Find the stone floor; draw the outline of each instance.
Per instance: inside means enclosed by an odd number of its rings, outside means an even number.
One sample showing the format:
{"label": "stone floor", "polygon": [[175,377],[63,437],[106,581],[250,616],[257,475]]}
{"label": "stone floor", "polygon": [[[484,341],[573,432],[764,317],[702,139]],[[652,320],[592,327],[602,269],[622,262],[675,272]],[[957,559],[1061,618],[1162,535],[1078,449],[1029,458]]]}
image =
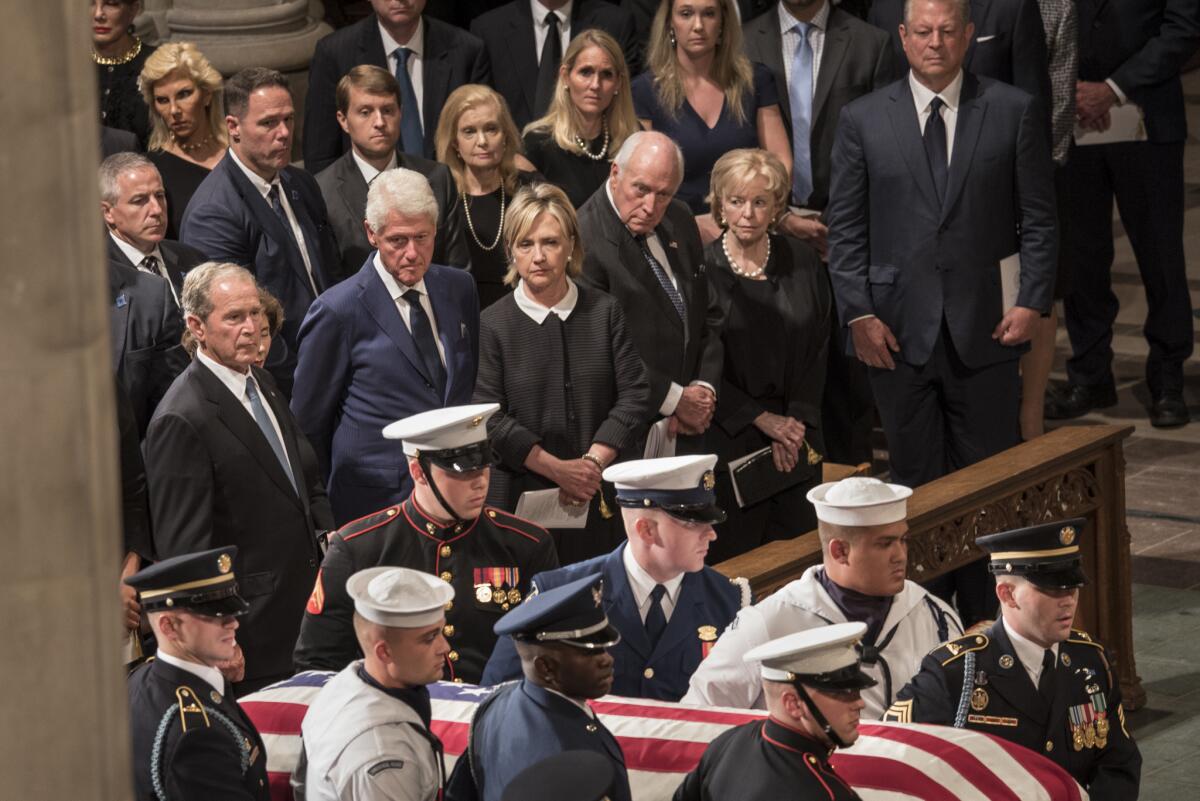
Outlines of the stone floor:
{"label": "stone floor", "polygon": [[[1119,228],[1113,284],[1122,304],[1114,339],[1115,369],[1120,401],[1119,406],[1074,422],[1134,424],[1136,431],[1126,443],[1126,495],[1129,527],[1132,533],[1134,629],[1137,667],[1148,696],[1147,706],[1128,717],[1144,758],[1141,798],[1145,801],[1182,801],[1200,798],[1200,357],[1194,356],[1185,367],[1186,396],[1195,422],[1183,429],[1155,430],[1146,421],[1147,392],[1142,375],[1146,346],[1140,332],[1146,311],[1144,293],[1128,243]],[[1193,307],[1200,307],[1200,73],[1185,75],[1191,136],[1185,152],[1186,203],[1185,242]],[[1060,325],[1055,379],[1066,381],[1062,363],[1070,350],[1066,332]]]}

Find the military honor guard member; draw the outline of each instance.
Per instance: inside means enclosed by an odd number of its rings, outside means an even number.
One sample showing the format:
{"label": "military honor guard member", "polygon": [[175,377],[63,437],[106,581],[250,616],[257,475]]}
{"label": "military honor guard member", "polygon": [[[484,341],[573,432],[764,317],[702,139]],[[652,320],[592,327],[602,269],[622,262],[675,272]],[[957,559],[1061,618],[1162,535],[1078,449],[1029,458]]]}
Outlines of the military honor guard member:
{"label": "military honor guard member", "polygon": [[907,578],[907,502],[911,489],[862,476],[819,485],[806,495],[816,510],[823,562],[752,607],[741,611],[693,676],[683,704],[766,708],[766,699],[757,670],[741,658],[748,650],[787,634],[835,623],[862,621],[869,627],[863,637],[863,667],[879,683],[863,692],[867,716],[876,720],[888,707],[896,690],[918,671],[922,659],[933,647],[964,630],[953,608]]}
{"label": "military honor guard member", "polygon": [[515,777],[504,790],[501,801],[603,801],[608,797],[615,774],[611,760],[593,751],[581,750],[570,750],[548,757],[527,768]]}
{"label": "military honor guard member", "polygon": [[124,579],[139,594],[139,601],[157,640],[157,656],[134,671],[128,681],[136,801],[232,801],[269,801],[265,748],[253,724],[230,695],[230,688],[217,666],[234,658],[238,617],[250,608],[239,594],[233,567],[238,549],[232,546],[165,559]]}
{"label": "military honor guard member", "polygon": [[292,779],[305,801],[434,801],[444,789],[445,773],[442,741],[430,731],[432,709],[427,684],[440,680],[445,658],[450,649],[444,634],[446,605],[454,598],[454,588],[437,577],[409,568],[373,567],[354,574],[347,583],[346,592],[354,601],[354,630],[364,658],[350,664],[324,686],[310,706],[302,724],[303,756]]}
{"label": "military honor guard member", "polygon": [[1087,581],[1081,567],[1078,539],[1087,520],[1078,518],[979,537],[976,543],[990,554],[989,569],[996,577],[1001,618],[984,633],[965,636],[939,646],[924,659],[919,673],[900,692],[884,719],[903,722],[936,723],[983,731],[1042,753],[1068,771],[1087,791],[1093,801],[1137,799],[1142,757],[1127,728],[1118,681],[1104,647],[1085,632],[1072,628],[1080,587]]}
{"label": "military honor guard member", "polygon": [[295,653],[296,668],[340,670],[362,655],[352,625],[353,604],[345,588],[350,575],[373,566],[409,567],[438,576],[456,590],[456,600],[448,603],[443,633],[450,645],[445,664],[445,679],[477,684],[497,640],[492,626],[527,595],[533,575],[559,566],[553,542],[546,530],[501,510],[484,506],[493,455],[487,434],[486,420],[500,408],[495,403],[433,409],[397,422],[384,429],[384,438],[401,440],[415,487],[406,501],[347,524],[332,536],[305,613]]}
{"label": "military honor guard member", "polygon": [[524,679],[503,685],[479,705],[471,721],[467,747],[455,766],[447,786],[446,801],[502,801],[505,789],[527,768],[548,757],[569,750],[588,750],[609,760],[615,775],[609,797],[613,801],[632,801],[623,752],[615,738],[586,702],[611,692],[613,681],[613,657],[607,651],[622,639],[605,614],[603,577],[597,573],[533,595],[502,618],[495,626],[496,635],[512,635],[522,662]]}
{"label": "military honor guard member", "polygon": [[[726,515],[716,504],[713,469],[718,458],[710,454],[630,461],[608,467],[602,478],[614,484],[628,540],[608,554],[532,577],[535,591],[544,591],[598,572],[606,582],[605,612],[622,638],[612,649],[615,673],[612,690],[616,695],[678,701],[687,690],[690,677],[741,608],[749,605],[752,596],[746,578],[729,579],[703,563],[710,544],[716,537],[712,524],[724,521]],[[500,639],[484,673],[483,683],[492,684],[519,677],[522,668],[511,640]]]}
{"label": "military honor guard member", "polygon": [[674,796],[674,801],[774,801],[779,798],[852,800],[860,797],[835,771],[829,759],[835,749],[849,747],[857,740],[859,720],[864,706],[860,691],[875,686],[877,682],[862,670],[858,648],[868,626],[863,621],[832,625],[780,637],[745,653],[744,660],[759,667],[770,717],[728,730],[709,744],[696,769],[687,775]]}

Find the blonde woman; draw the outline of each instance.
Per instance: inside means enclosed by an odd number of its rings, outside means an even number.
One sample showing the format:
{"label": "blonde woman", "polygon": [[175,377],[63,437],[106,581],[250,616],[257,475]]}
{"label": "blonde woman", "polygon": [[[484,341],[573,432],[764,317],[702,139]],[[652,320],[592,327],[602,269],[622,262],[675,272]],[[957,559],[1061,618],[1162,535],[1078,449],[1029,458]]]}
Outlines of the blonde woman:
{"label": "blonde woman", "polygon": [[513,509],[523,491],[557,488],[561,504],[587,508],[587,523],[584,529],[552,530],[561,564],[568,564],[610,552],[624,537],[610,487],[602,487],[601,471],[619,458],[636,458],[650,417],[648,376],[626,329],[621,308],[611,296],[576,283],[582,268],[584,246],[573,207],[562,189],[547,183],[537,183],[517,193],[506,220],[503,245],[510,260],[505,280],[515,290],[481,314],[480,355],[474,402],[498,402],[502,409],[489,420],[489,435],[501,462],[493,470],[488,502],[501,509]]}
{"label": "blonde woman", "polygon": [[632,102],[629,70],[620,46],[612,36],[598,29],[589,29],[575,37],[568,46],[559,68],[556,89],[546,115],[525,127],[524,144],[527,157],[545,179],[563,189],[577,209],[601,186],[610,173],[612,159],[627,137],[639,128]]}
{"label": "blonde woman", "polygon": [[193,43],[174,42],[163,45],[153,52],[142,68],[138,82],[143,99],[150,110],[151,128],[147,154],[162,176],[168,204],[168,239],[177,240],[181,218],[188,202],[199,185],[226,153],[228,142],[222,98],[222,77]]}
{"label": "blonde woman", "polygon": [[654,18],[648,44],[648,71],[635,80],[632,87],[635,112],[644,127],[664,132],[678,143],[684,155],[684,177],[676,196],[697,214],[703,240],[710,241],[719,233],[705,202],[711,169],[720,156],[736,148],[761,147],[775,154],[790,173],[791,165],[790,147],[780,112],[777,87],[768,68],[751,62],[742,54],[741,30],[733,0],[663,0]]}
{"label": "blonde woman", "polygon": [[466,229],[465,235],[481,308],[485,308],[508,292],[503,281],[507,266],[501,239],[507,208],[519,188],[532,182],[536,176],[533,167],[521,154],[521,138],[504,100],[494,89],[478,84],[466,84],[450,94],[439,118],[435,139],[438,161],[447,165],[455,181]]}

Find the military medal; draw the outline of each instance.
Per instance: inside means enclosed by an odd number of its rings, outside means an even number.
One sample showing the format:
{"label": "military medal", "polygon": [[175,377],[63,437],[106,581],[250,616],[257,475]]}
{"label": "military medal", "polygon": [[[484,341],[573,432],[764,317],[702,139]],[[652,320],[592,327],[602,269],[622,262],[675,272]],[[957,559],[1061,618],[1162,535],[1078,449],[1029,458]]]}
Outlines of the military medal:
{"label": "military medal", "polygon": [[981,687],[976,687],[972,692],[970,698],[971,709],[977,712],[984,710],[987,706],[989,702],[989,697],[987,691]]}
{"label": "military medal", "polygon": [[1061,661],[1064,667],[1069,667],[1071,664],[1071,659],[1069,654],[1063,653],[1061,655]]}
{"label": "military medal", "polygon": [[709,625],[698,626],[698,637],[701,642],[702,659],[707,657],[711,651],[717,639],[717,630],[715,626]]}
{"label": "military medal", "polygon": [[1094,748],[1096,745],[1096,737],[1094,728],[1092,723],[1086,723],[1083,728],[1083,734],[1084,744],[1089,748]]}
{"label": "military medal", "polygon": [[518,604],[521,600],[521,595],[520,590],[514,587],[508,590],[507,597],[509,604]]}
{"label": "military medal", "polygon": [[475,594],[476,600],[480,603],[488,603],[492,601],[493,595],[490,585],[486,584],[478,584],[475,588]]}
{"label": "military medal", "polygon": [[1085,740],[1083,732],[1085,715],[1083,705],[1073,705],[1068,708],[1069,727],[1071,732],[1072,745],[1075,751],[1081,751],[1085,744]]}
{"label": "military medal", "polygon": [[1098,747],[1103,748],[1107,746],[1107,738],[1109,731],[1109,724],[1107,720],[1107,701],[1103,694],[1095,692],[1091,694],[1092,707],[1094,712],[1095,743]]}

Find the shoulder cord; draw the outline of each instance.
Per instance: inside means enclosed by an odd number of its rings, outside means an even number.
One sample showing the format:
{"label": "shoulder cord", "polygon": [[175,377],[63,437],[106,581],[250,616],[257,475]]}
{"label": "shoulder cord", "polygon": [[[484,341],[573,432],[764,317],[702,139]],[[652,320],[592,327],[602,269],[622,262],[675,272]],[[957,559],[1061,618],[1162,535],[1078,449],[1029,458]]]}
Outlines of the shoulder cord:
{"label": "shoulder cord", "polygon": [[[178,708],[173,706],[167,710],[157,728],[152,746],[150,770],[153,791],[160,801],[169,801],[162,777],[162,753],[168,729],[172,721],[178,713]],[[240,767],[244,776],[250,764],[250,749],[244,737],[233,722],[224,714],[209,706],[203,706],[204,710],[211,718],[215,718],[229,731],[240,751]]]}
{"label": "shoulder cord", "polygon": [[962,688],[953,725],[956,728],[963,728],[967,721],[969,703],[974,684],[973,679],[975,673],[976,655],[975,651],[969,651],[964,655]]}

